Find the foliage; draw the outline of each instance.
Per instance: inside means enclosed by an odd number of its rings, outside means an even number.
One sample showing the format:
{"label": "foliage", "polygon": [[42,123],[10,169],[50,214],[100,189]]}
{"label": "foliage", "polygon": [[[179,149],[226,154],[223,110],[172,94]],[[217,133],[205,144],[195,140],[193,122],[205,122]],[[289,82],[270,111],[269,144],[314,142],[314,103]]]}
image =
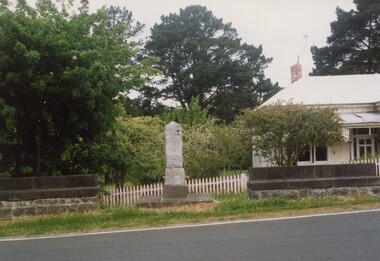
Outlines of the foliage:
{"label": "foliage", "polygon": [[311,49],[315,66],[311,75],[323,75],[354,74],[380,73],[380,2],[377,0],[353,0],[356,6],[356,10],[345,11],[338,7],[336,10],[337,20],[331,23],[331,35],[327,39],[327,46],[319,48],[314,45]]}
{"label": "foliage", "polygon": [[6,157],[2,156],[8,153],[9,148],[17,143],[15,135],[16,130],[15,127],[15,109],[10,106],[5,104],[3,99],[0,97],[0,147],[4,148],[0,152],[0,162],[4,162],[8,164],[8,168],[4,170],[0,170],[0,178],[5,177],[9,177],[11,171],[14,167],[11,162],[6,162]]}
{"label": "foliage", "polygon": [[218,176],[223,169],[230,169],[234,170],[239,169],[246,169],[250,166],[251,158],[251,145],[248,141],[251,139],[245,130],[232,125],[218,125],[211,121],[207,122],[209,123],[197,127],[188,129],[184,131],[184,166],[187,176],[194,178]]}
{"label": "foliage", "polygon": [[342,129],[340,117],[333,108],[326,108],[308,107],[304,105],[288,104],[277,104],[273,105],[265,106],[254,111],[250,110],[245,110],[243,115],[237,120],[247,127],[252,129],[253,138],[253,145],[255,153],[270,162],[279,166],[291,166],[296,165],[299,157],[302,152],[313,146],[317,147],[330,146],[339,142],[342,138]]}
{"label": "foliage", "polygon": [[[111,23],[113,18],[109,16],[110,12],[103,8],[92,14],[88,13],[88,1],[83,0],[78,12],[72,11],[72,1],[63,1],[60,8],[49,0],[38,0],[35,8],[27,5],[26,1],[18,0],[15,9],[8,8],[7,1],[0,2],[0,97],[2,98],[1,115],[8,114],[6,129],[12,129],[12,144],[0,143],[0,150],[3,154],[0,164],[1,171],[10,171],[13,176],[21,175],[22,168],[28,170],[28,175],[36,175],[71,174],[81,170],[82,160],[89,160],[82,155],[90,152],[88,148],[93,141],[108,131],[109,127],[113,125],[115,118],[120,112],[117,106],[120,93],[143,85],[144,80],[141,75],[149,75],[152,60],[148,58],[144,60],[136,60],[138,50],[134,48],[135,44],[127,43],[126,38],[131,32],[125,23]],[[83,151],[74,155],[73,151]],[[71,162],[77,163],[73,168]]]}
{"label": "foliage", "polygon": [[206,109],[202,109],[199,104],[199,97],[193,97],[190,104],[188,109],[180,108],[165,108],[165,110],[161,117],[166,124],[171,123],[169,122],[174,121],[181,125],[184,128],[190,128],[195,127],[206,124],[210,118]]}
{"label": "foliage", "polygon": [[160,182],[163,178],[165,166],[164,135],[164,127],[162,121],[157,117],[134,117],[130,118],[124,118],[123,125],[127,130],[127,134],[133,146],[133,158],[131,167],[129,170],[132,180],[135,184],[144,184],[156,182]]}
{"label": "foliage", "polygon": [[113,130],[108,133],[105,138],[92,148],[95,154],[92,158],[96,158],[97,166],[106,177],[106,182],[114,182],[117,187],[123,187],[125,181],[135,184],[145,184],[155,182],[159,182],[163,177],[165,165],[164,150],[163,123],[158,118],[144,117],[119,117]]}
{"label": "foliage", "polygon": [[145,25],[140,23],[139,21],[135,22],[132,12],[128,10],[124,7],[125,8],[121,8],[117,6],[110,6],[110,7],[107,11],[109,19],[110,17],[109,29],[112,30],[118,27],[122,27],[121,28],[119,32],[123,37],[124,41],[129,41],[131,37],[134,37],[141,33],[142,30],[144,29]]}
{"label": "foliage", "polygon": [[131,99],[133,98],[126,97],[124,104],[124,109],[127,114],[131,116],[137,117],[142,116],[153,116],[162,115],[164,112],[166,108],[165,106],[159,103],[155,102],[150,98],[149,97],[144,95],[140,95],[140,96],[136,98]]}
{"label": "foliage", "polygon": [[215,120],[207,114],[207,110],[201,109],[197,97],[192,99],[188,109],[178,108],[171,110],[166,110],[161,117],[166,124],[174,120],[181,125],[183,129],[183,144],[184,166],[187,176],[192,178],[217,176],[223,170],[239,170],[248,168],[251,161],[251,143],[246,141],[251,141],[251,135],[248,131],[237,124],[217,124]]}
{"label": "foliage", "polygon": [[94,144],[92,148],[94,152],[95,158],[97,163],[97,168],[101,170],[105,177],[105,182],[109,181],[113,181],[117,188],[124,187],[124,181],[132,178],[129,170],[131,167],[133,159],[133,146],[127,134],[127,131],[122,122],[122,118],[118,118],[117,123],[113,125],[113,129],[108,132],[98,144]]}
{"label": "foliage", "polygon": [[231,27],[231,23],[223,23],[222,19],[216,18],[212,13],[204,7],[195,5],[180,9],[179,14],[171,14],[161,17],[161,23],[153,25],[150,38],[146,44],[147,53],[160,58],[156,66],[164,73],[160,79],[152,83],[161,88],[155,95],[163,98],[172,99],[178,102],[183,109],[188,108],[193,98],[198,96],[201,109],[207,108],[209,113],[221,119],[231,122],[236,114],[243,108],[251,108],[255,107],[279,89],[277,82],[274,86],[269,79],[265,79],[264,70],[272,60],[262,55],[262,46],[257,47],[242,43],[235,29]]}

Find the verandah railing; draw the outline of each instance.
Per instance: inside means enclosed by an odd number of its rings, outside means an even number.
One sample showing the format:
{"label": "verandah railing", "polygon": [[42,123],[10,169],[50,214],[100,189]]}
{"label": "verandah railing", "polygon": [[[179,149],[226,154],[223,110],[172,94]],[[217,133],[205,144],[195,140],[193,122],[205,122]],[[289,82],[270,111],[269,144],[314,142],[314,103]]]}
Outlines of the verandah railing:
{"label": "verandah railing", "polygon": [[[247,191],[247,186],[248,178],[247,174],[243,173],[239,175],[224,176],[218,177],[196,179],[188,180],[187,183],[189,189],[189,193],[195,194],[204,193],[220,194],[229,193],[241,193]],[[107,189],[105,194],[102,197],[102,203],[109,206],[120,205],[131,205],[135,203],[140,196],[158,196],[162,194],[163,184],[161,183],[156,183],[154,184],[135,186],[128,186],[118,189],[117,188]]]}

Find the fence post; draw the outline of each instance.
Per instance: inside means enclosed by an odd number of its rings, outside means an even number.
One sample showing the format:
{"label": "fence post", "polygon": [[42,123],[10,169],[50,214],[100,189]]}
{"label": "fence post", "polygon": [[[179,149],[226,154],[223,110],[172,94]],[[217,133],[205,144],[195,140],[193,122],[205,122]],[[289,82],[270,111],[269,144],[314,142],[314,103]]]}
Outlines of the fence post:
{"label": "fence post", "polygon": [[248,176],[248,174],[244,173],[243,173],[243,185],[242,183],[243,187],[243,191],[246,192],[247,190]]}
{"label": "fence post", "polygon": [[216,179],[218,179],[216,177],[212,177],[212,193],[218,194],[216,187],[216,183],[217,183]]}
{"label": "fence post", "polygon": [[189,193],[193,193],[193,181],[194,180],[191,179],[187,180],[187,182],[189,189]]}

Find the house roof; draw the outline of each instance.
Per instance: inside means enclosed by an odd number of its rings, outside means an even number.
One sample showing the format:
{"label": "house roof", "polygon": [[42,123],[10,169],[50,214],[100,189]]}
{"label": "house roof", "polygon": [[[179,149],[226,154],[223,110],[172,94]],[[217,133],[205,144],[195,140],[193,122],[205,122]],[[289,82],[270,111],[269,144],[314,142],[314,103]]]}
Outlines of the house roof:
{"label": "house roof", "polygon": [[262,106],[273,104],[280,102],[290,102],[294,104],[317,105],[349,105],[375,103],[380,102],[380,74],[369,74],[365,75],[351,75],[329,76],[319,76],[302,78],[280,91],[272,97],[262,104]]}
{"label": "house roof", "polygon": [[343,124],[347,127],[359,127],[364,125],[366,127],[380,127],[380,115],[379,113],[371,112],[368,112],[364,113],[342,113],[340,114]]}

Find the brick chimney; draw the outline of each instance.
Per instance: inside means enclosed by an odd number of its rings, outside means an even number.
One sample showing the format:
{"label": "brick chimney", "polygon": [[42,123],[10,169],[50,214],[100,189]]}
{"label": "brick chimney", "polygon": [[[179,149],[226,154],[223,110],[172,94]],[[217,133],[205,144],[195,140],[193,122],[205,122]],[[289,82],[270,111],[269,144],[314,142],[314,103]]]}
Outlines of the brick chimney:
{"label": "brick chimney", "polygon": [[296,64],[291,66],[291,83],[292,83],[302,78],[302,65],[300,64]]}

